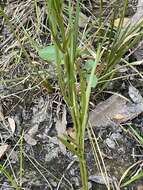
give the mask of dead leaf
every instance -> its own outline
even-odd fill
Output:
[[[109,183],[113,183],[113,179],[112,178],[101,175],[91,175],[90,177],[89,175],[89,180],[99,184],[103,184],[102,185],[107,183],[108,180]]]
[[[0,160],[2,157],[7,151],[9,147],[9,145],[8,144],[4,144],[0,146]]]
[[[78,22],[79,26],[80,27],[84,28],[88,22],[89,18],[84,14],[81,12],[80,11],[79,20],[79,24]]]
[[[95,109],[96,110],[91,111],[89,115],[89,120],[92,126],[96,126],[98,127],[102,126],[105,127],[110,125],[112,126],[117,125],[121,123],[128,122],[126,121],[131,120],[136,117],[143,112],[143,99],[138,90],[134,87],[130,86],[129,89],[129,94],[133,102],[131,102],[127,101],[127,99],[117,95],[112,95],[111,97],[97,105]]]
[[[15,123],[15,122],[13,118],[8,117],[9,126],[12,132],[13,135],[15,131],[16,126]]]
[[[115,123],[111,120],[115,117],[115,115],[119,114],[119,110],[120,110],[125,106],[127,101],[119,96],[115,95],[112,95],[111,97],[104,101],[98,104],[94,110],[90,112],[89,116],[89,120],[92,126],[105,126],[112,125]]]
[[[24,139],[29,145],[33,146],[37,144],[37,141],[32,137],[28,134],[26,134],[24,135]]]
[[[66,108],[64,107],[63,111],[62,120],[58,119],[56,123],[56,128],[58,136],[59,137],[63,137],[64,134],[66,134],[66,127],[67,123],[66,116]],[[66,148],[59,140],[59,145],[61,150],[63,154],[66,154]]]

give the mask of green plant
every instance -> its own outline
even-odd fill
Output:
[[[140,179],[142,179],[143,175],[143,172],[140,167],[139,167],[138,171],[136,171],[136,167],[141,165],[142,165],[143,161],[141,160],[137,162],[128,168],[123,174],[120,180],[120,184],[119,182],[120,187],[124,187],[128,186],[132,183]]]
[[[143,172],[141,167],[140,166],[142,165],[143,161],[141,160],[138,161],[129,167],[123,174],[120,180],[120,186],[123,187],[127,186],[136,181],[137,180],[141,179],[143,176]],[[136,128],[130,125],[128,125],[130,129],[130,135],[141,145],[139,146],[143,146],[143,138],[142,134],[140,134],[138,129],[134,129]],[[137,171],[137,166],[139,166],[138,169]]]
[[[109,80],[113,78],[115,72],[112,72],[117,64],[121,61],[126,52],[131,48],[141,39],[142,35],[141,27],[142,23],[141,21],[134,26],[130,24],[123,28],[123,23],[127,7],[128,2],[127,0],[124,2],[124,6],[121,11],[119,24],[117,28],[114,27],[115,15],[115,9],[111,17],[111,21],[107,28],[101,18],[98,23],[96,35],[97,35],[96,48],[95,52],[89,50],[88,53],[92,55],[93,59],[87,61],[84,66],[80,64],[80,56],[82,57],[81,51],[79,51],[78,43],[79,35],[78,24],[80,9],[80,4],[79,0],[77,1],[75,14],[70,0],[69,2],[68,13],[68,20],[65,24],[65,21],[63,11],[63,0],[48,0],[47,3],[49,17],[52,37],[54,45],[53,44],[43,49],[39,49],[39,56],[48,61],[56,63],[58,82],[63,96],[66,103],[70,109],[76,135],[75,141],[69,137],[65,135],[65,137],[59,137],[63,144],[76,155],[78,156],[80,164],[81,177],[82,181],[83,189],[88,189],[87,178],[87,171],[84,153],[84,141],[85,131],[87,126],[88,120],[88,114],[89,100],[92,87],[96,87],[99,81],[100,90],[106,87],[106,82],[100,86],[100,82],[107,79]],[[105,67],[98,80],[96,74],[96,65],[102,65],[102,63],[105,63]],[[74,142],[70,145],[69,141]],[[101,3],[101,11],[102,9],[102,1]]]
[[[56,54],[56,63],[58,80],[61,91],[62,94],[66,103],[70,109],[75,131],[76,135],[75,141],[71,145],[67,140],[72,140],[71,138],[65,135],[65,137],[59,137],[63,144],[79,158],[81,176],[82,184],[82,189],[87,190],[88,188],[87,168],[85,159],[84,144],[84,138],[88,120],[88,110],[90,94],[94,78],[94,74],[95,72],[96,66],[99,62],[103,52],[102,52],[100,44],[95,55],[95,59],[93,62],[93,66],[90,73],[89,78],[87,83],[85,79],[84,73],[80,65],[78,58],[78,25],[79,15],[80,9],[79,0],[77,2],[76,7],[75,20],[73,13],[74,13],[73,8],[69,0],[68,15],[68,25],[69,26],[65,27],[63,11],[63,0],[48,0],[47,4],[52,36]],[[78,89],[78,84],[80,85]]]
[[[138,129],[135,129],[135,127],[132,127],[130,124],[129,127],[130,127],[132,136],[136,139],[137,143],[138,141],[140,145],[143,146],[143,135],[141,132],[141,135]]]
[[[92,23],[91,30],[94,28],[96,32],[92,35],[90,35],[91,31],[89,30],[87,35],[89,35],[89,39],[88,37],[85,43],[87,43],[86,44],[94,40],[95,48],[100,41],[102,44],[102,48],[104,48],[104,54],[102,57],[100,65],[101,71],[99,74],[98,80],[98,84],[97,86],[98,92],[100,92],[105,88],[106,88],[108,82],[113,79],[118,70],[114,70],[116,65],[120,63],[122,61],[126,64],[123,60],[123,57],[124,59],[126,53],[130,50],[142,39],[143,33],[142,29],[143,21],[142,19],[137,22],[133,24],[129,21],[125,26],[124,23],[125,17],[128,6],[128,0],[124,0],[123,8],[117,8],[118,1],[115,2],[112,7],[110,15],[106,21],[106,22],[103,20],[99,18],[99,21],[94,21],[94,26]],[[114,24],[116,20],[116,19],[118,15],[119,20],[117,28]],[[102,10],[102,4],[101,6],[101,12]],[[103,16],[103,13],[99,14]],[[117,15],[117,11],[118,12],[120,13]]]
[[[13,177],[6,169],[3,165],[0,164],[0,174],[4,174],[4,175],[8,180],[11,184],[13,188],[14,187],[16,190],[20,190],[21,189]]]

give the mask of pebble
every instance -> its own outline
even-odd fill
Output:
[[[114,140],[118,140],[122,139],[122,135],[119,133],[112,133],[110,137],[110,139]]]
[[[115,149],[116,144],[115,144],[114,140],[113,140],[109,138],[108,137],[105,141],[105,142],[109,148],[114,149]]]

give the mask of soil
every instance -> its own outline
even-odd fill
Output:
[[[6,126],[8,126],[7,117],[13,118],[16,124],[16,129],[13,135],[5,126],[3,121],[0,122],[0,143],[6,143],[10,145],[8,152],[0,159],[0,164],[5,164],[7,171],[19,181],[21,180],[22,189],[27,190],[47,190],[51,189],[56,190],[78,190],[81,186],[79,163],[76,157],[67,150],[65,154],[61,150],[57,136],[57,132],[55,126],[58,118],[62,115],[65,105],[59,90],[56,79],[53,80],[54,72],[54,68],[40,60],[36,52],[25,39],[25,49],[29,52],[31,60],[33,60],[32,65],[27,61],[25,57],[21,52],[20,48],[13,34],[9,30],[1,15],[0,20],[0,97],[2,112],[5,118]],[[111,183],[112,189],[117,189],[119,181],[124,172],[132,165],[138,161],[142,160],[143,151],[142,147],[129,132],[129,128],[127,124],[122,127],[109,126],[106,128],[100,128],[94,129],[100,148]],[[15,21],[14,14],[19,16],[20,22],[22,21],[24,26],[29,29],[34,38],[37,39],[37,44],[43,46],[49,42],[50,38],[49,32],[47,28],[43,27],[35,32],[34,22],[36,23],[34,4],[30,1],[20,1],[1,2],[12,23],[15,30],[19,31],[19,35],[22,39],[23,34],[20,30],[20,26]],[[85,152],[89,174],[89,184],[90,190],[107,190],[105,184],[102,184],[103,179],[95,161],[90,141],[87,137],[85,140]],[[128,81],[124,79],[110,83],[106,89],[126,95],[129,84],[131,83],[138,88],[143,96],[143,85],[142,80],[137,77],[129,77]],[[41,72],[42,78],[50,75],[51,86],[55,87],[51,94],[40,84],[41,78],[36,76],[37,70]],[[1,172],[0,175],[0,190],[14,190],[9,181]],[[143,131],[143,123],[142,114],[130,122],[142,133]],[[143,180],[140,179],[126,187],[121,188],[121,190],[140,190],[138,185],[143,185]],[[39,1],[38,6],[42,11],[43,20],[42,18],[43,25],[47,22],[46,15],[46,9],[43,1]],[[137,2],[130,1],[127,17],[135,14]],[[92,103],[97,103],[109,97],[105,92],[99,95]],[[85,6],[90,8],[90,2],[93,7],[92,14],[96,11],[93,9],[99,5],[93,1],[85,1]],[[22,165],[23,169],[20,180],[20,167],[21,157],[19,156],[22,148]],[[67,120],[68,126],[72,125],[68,108],[67,111]],[[30,138],[26,140],[24,135],[29,133],[29,129],[33,130]],[[142,167],[140,163],[134,169],[133,173],[137,172]],[[83,9],[83,13],[88,15],[90,13]],[[109,2],[105,0],[105,8]],[[17,11],[18,2],[21,5]],[[142,71],[142,66],[140,66],[139,71]]]

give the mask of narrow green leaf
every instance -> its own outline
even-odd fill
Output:
[[[21,188],[20,188],[15,180],[11,174],[9,174],[9,172],[4,168],[6,167],[3,167],[0,163],[0,174],[4,174],[7,179],[16,190],[21,190]]]
[[[139,174],[134,176],[130,179],[121,185],[121,187],[123,187],[127,186],[137,180],[142,179],[143,175],[143,174],[142,170]]]

